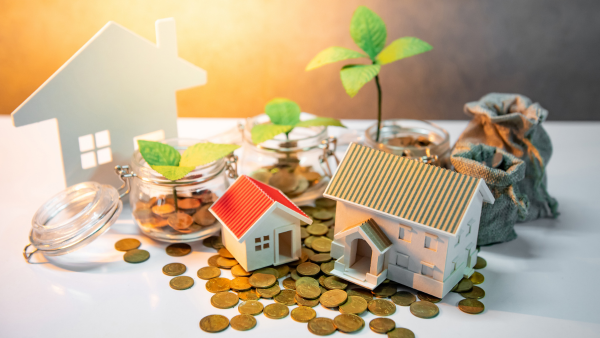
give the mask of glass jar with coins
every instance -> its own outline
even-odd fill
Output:
[[[400,119],[382,120],[380,131],[379,142],[376,141],[377,137],[377,123],[368,128],[365,133],[365,145],[380,150],[397,155],[404,156],[412,159],[416,159],[442,167],[449,167],[450,149],[450,141],[448,132],[444,129],[432,123],[421,120]]]
[[[184,177],[176,181],[169,180],[153,169],[147,164],[138,150],[134,153],[131,163],[131,172],[126,168],[121,168],[120,176],[130,187],[130,202],[135,222],[143,233],[156,240],[167,242],[189,242],[203,239],[217,233],[220,229],[220,224],[208,209],[229,186],[229,180],[237,178],[236,164],[237,160],[233,154],[203,166],[198,166]],[[181,153],[189,147],[202,141],[192,139],[171,139],[163,142],[177,149]]]
[[[279,189],[298,205],[305,205],[311,203],[317,198],[321,197],[329,181],[339,162],[335,155],[337,138],[328,136],[327,128],[322,126],[304,128],[296,127],[288,134],[280,134],[269,140],[256,145],[252,140],[251,131],[254,126],[270,122],[269,118],[265,113],[254,117],[248,118],[244,127],[240,127],[243,140],[243,153],[240,167],[242,173]],[[315,118],[313,114],[302,113],[299,119],[304,120]]]

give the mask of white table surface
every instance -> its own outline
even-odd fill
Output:
[[[131,219],[130,210],[125,210],[115,225],[90,246],[89,258],[100,263],[79,268],[53,264],[40,255],[35,255],[35,264],[27,264],[22,257],[23,246],[27,243],[31,216],[44,201],[62,188],[62,165],[56,157],[59,151],[54,122],[48,121],[15,129],[4,115],[0,120],[0,264],[0,337],[196,337],[205,334],[199,328],[199,319],[210,314],[221,314],[230,318],[237,314],[237,309],[219,310],[210,305],[210,294],[196,275],[215,251],[195,243],[191,255],[179,258],[170,257],[164,252],[165,244],[155,242],[140,234]],[[600,337],[600,223],[597,216],[600,206],[597,193],[600,189],[599,168],[600,123],[547,122],[545,126],[553,141],[555,151],[548,168],[550,194],[559,200],[561,214],[558,219],[544,219],[515,226],[519,237],[511,242],[483,248],[481,254],[489,264],[483,271],[486,312],[475,316],[462,313],[457,307],[460,295],[451,293],[439,303],[440,313],[435,319],[420,319],[411,315],[408,308],[400,306],[392,317],[399,327],[409,328],[419,337]],[[247,337],[297,337],[310,336],[305,325],[288,318],[274,321],[259,314],[257,327],[249,332],[238,332],[230,328],[216,335]],[[180,136],[203,138],[235,127],[237,119],[179,119]],[[125,236],[139,238],[152,257],[146,262],[135,265],[126,263],[112,245]],[[194,277],[196,284],[189,291],[174,291],[167,285],[170,278],[162,274],[161,267],[170,262],[182,262],[189,268],[185,275]],[[438,121],[455,139],[466,125],[465,121]],[[338,313],[316,306],[318,316],[333,318]],[[352,128],[364,128],[370,121],[344,121]],[[380,336],[365,328],[357,336]],[[374,316],[366,312],[362,317],[367,324]],[[231,278],[230,272],[223,272],[222,276]],[[265,305],[272,301],[262,300]]]

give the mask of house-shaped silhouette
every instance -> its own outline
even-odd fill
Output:
[[[177,125],[176,90],[206,84],[206,71],[178,57],[174,19],[163,19],[156,22],[156,45],[113,22],[109,22],[12,113],[13,124],[17,127],[50,119],[57,119],[66,181],[68,186],[85,181],[94,181],[118,186],[120,181],[114,171],[115,165],[128,164],[139,139],[156,140],[177,137]]]
[[[336,260],[332,274],[372,290],[387,278],[440,298],[446,294],[465,276],[471,276],[477,257],[477,238],[483,202],[494,203],[494,197],[483,180],[360,145],[351,143],[343,160],[323,195],[337,201],[334,236],[330,255]]]

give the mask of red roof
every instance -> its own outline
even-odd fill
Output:
[[[288,208],[292,211],[297,214],[299,218],[303,217],[309,219],[300,209],[279,190],[249,177],[245,175],[241,175],[223,195],[211,206],[210,210],[214,215],[218,217],[222,224],[230,230],[238,240],[256,223],[273,204],[277,203]]]

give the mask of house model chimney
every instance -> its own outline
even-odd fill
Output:
[[[168,53],[174,56],[178,56],[177,43],[175,20],[172,18],[167,18],[155,21],[157,47],[164,52]]]

